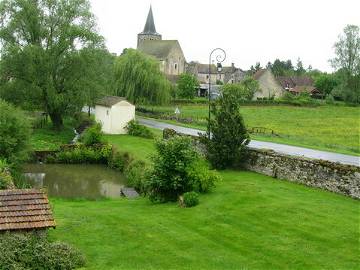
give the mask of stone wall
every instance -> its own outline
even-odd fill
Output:
[[[300,183],[308,186],[315,187],[349,196],[355,198],[360,199],[360,167],[331,162],[322,160],[310,159],[302,157],[298,157],[282,154],[269,150],[263,150],[249,149],[249,157],[246,163],[242,164],[245,169],[267,175],[275,178],[287,180],[293,182]]]

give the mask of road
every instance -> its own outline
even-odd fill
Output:
[[[338,162],[344,164],[359,166],[360,168],[360,157],[324,151],[317,150],[306,148],[275,143],[259,141],[255,140],[251,140],[248,146],[252,148],[259,149],[270,149],[280,153],[296,156],[301,156],[309,158],[326,160],[333,162]],[[138,117],[137,120],[142,124],[149,127],[162,130],[166,128],[174,129],[176,131],[180,133],[196,136],[200,133],[204,133],[206,132],[196,129],[183,127],[154,120],[141,118]]]

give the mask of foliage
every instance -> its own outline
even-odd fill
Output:
[[[133,120],[132,120],[127,124],[126,129],[129,135],[141,137],[146,138],[154,138],[154,134],[152,133],[150,129],[143,125],[140,125],[137,121]]]
[[[240,84],[244,86],[246,91],[245,92],[243,95],[244,95],[245,99],[249,101],[253,99],[254,94],[260,90],[259,82],[251,77],[249,75],[242,80]]]
[[[36,269],[59,270],[59,269],[66,270],[75,269],[85,265],[85,257],[76,249],[62,242],[50,242],[45,235],[39,234],[35,233],[6,233],[0,235],[0,269]]]
[[[98,144],[102,144],[104,140],[103,139],[103,134],[101,130],[101,125],[98,123],[88,128],[82,133],[81,140],[86,146],[90,146]]]
[[[244,158],[244,150],[249,141],[249,136],[242,115],[240,114],[239,93],[236,87],[228,87],[224,89],[221,97],[211,104],[211,109],[212,119],[208,119],[209,129],[206,134],[201,137],[202,142],[205,144],[207,152],[207,157],[213,167],[222,169],[227,167],[231,167]]]
[[[192,75],[187,73],[182,73],[184,74],[181,74],[177,82],[177,92],[179,97],[181,98],[190,99],[194,99],[195,95],[196,95],[196,91],[199,85],[199,83],[196,77]]]
[[[360,30],[359,26],[353,25],[347,25],[344,29],[343,34],[339,36],[338,41],[334,44],[336,57],[330,60],[334,68],[338,69],[339,74],[341,74],[341,82],[339,86],[340,92],[343,99],[348,102],[360,103]]]
[[[18,165],[27,158],[29,147],[30,132],[30,128],[28,120],[23,112],[12,105],[0,99],[0,159],[6,160],[10,166],[16,166]]]
[[[124,53],[115,60],[115,73],[116,95],[120,96],[124,96],[130,101],[136,104],[142,103],[149,104],[163,104],[168,102],[170,98],[170,93],[171,83],[166,78],[159,68],[159,63],[157,60],[138,51],[133,49],[126,49]]]
[[[153,156],[153,168],[150,172],[146,183],[147,187],[147,191],[152,201],[157,201],[161,202],[170,201],[176,201],[179,195],[183,194],[184,192],[191,191],[193,188],[191,181],[188,175],[188,169],[193,163],[199,159],[199,157],[195,150],[193,150],[190,139],[185,137],[180,137],[176,136],[166,140],[160,140],[156,142],[157,155]]]
[[[0,39],[2,43],[0,77],[5,78],[1,91],[7,98],[9,93],[14,97],[23,99],[27,103],[48,113],[54,126],[59,129],[63,126],[63,115],[70,115],[80,110],[85,103],[96,98],[107,80],[104,74],[111,74],[112,65],[108,63],[108,52],[104,49],[103,40],[96,32],[96,26],[95,19],[90,10],[90,4],[88,0],[77,0],[73,1],[51,0],[26,1],[18,0],[3,0],[0,6],[0,16],[2,20],[2,25],[0,33]],[[21,100],[14,100],[22,105]]]
[[[8,189],[14,187],[14,183],[13,179],[9,170],[9,166],[5,160],[0,159],[0,190],[4,189]]]
[[[214,188],[216,183],[220,181],[221,179],[219,175],[216,171],[212,170],[209,170],[208,165],[202,160],[197,160],[199,161],[195,162],[190,166],[189,167],[187,171],[188,176],[191,180],[193,187],[194,190],[201,193],[208,192],[213,188]]]
[[[338,86],[339,82],[337,78],[332,74],[323,74],[319,76],[318,76],[315,81],[315,87],[325,96],[330,94],[334,88]]]
[[[119,171],[124,172],[131,162],[132,162],[133,158],[128,152],[123,152],[119,151],[115,148],[114,147],[112,154],[108,160],[108,166]]]
[[[191,207],[195,206],[199,204],[199,194],[193,191],[189,192],[187,192],[183,194],[183,200],[185,207]]]
[[[146,192],[146,180],[149,168],[145,162],[141,160],[135,160],[131,162],[130,163],[124,171],[125,177],[126,175],[127,183],[128,185],[135,188],[139,193],[141,193],[145,194]]]
[[[47,162],[63,163],[68,164],[93,163],[98,163],[107,164],[112,154],[112,147],[108,144],[92,146],[88,146],[79,144],[74,146],[74,148],[67,149],[56,153],[54,158],[50,158]]]

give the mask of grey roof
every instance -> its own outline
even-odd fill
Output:
[[[99,105],[107,107],[111,107],[121,101],[125,101],[127,100],[123,97],[113,96],[105,96],[96,102],[96,105]]]
[[[144,40],[139,44],[138,49],[139,50],[144,53],[155,57],[162,60],[166,58],[169,54],[172,48],[176,46],[180,47],[179,42],[176,40]]]
[[[140,34],[146,34],[159,35],[156,31],[152,10],[152,7],[150,6],[149,12],[147,17],[146,24],[145,24],[143,32]]]

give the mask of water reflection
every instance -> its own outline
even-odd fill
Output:
[[[24,169],[24,174],[27,180],[33,187],[40,188],[45,187],[48,191],[49,196],[67,198],[90,198],[92,199],[104,197],[120,197],[120,189],[125,185],[125,179],[123,175],[102,165],[76,165],[54,164],[27,164]]]

